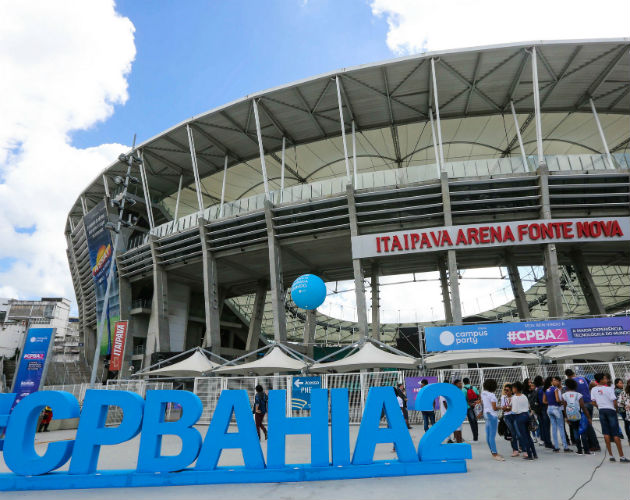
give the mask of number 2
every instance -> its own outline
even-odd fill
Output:
[[[428,385],[419,392],[416,398],[415,409],[419,411],[433,411],[433,401],[440,395],[446,400],[448,408],[444,415],[421,438],[418,448],[418,456],[421,461],[456,460],[472,459],[471,445],[465,443],[447,444],[441,444],[454,431],[460,426],[467,414],[467,403],[461,389],[451,384],[441,383],[437,383]]]

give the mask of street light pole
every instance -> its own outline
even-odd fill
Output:
[[[93,387],[95,382],[98,368],[103,331],[107,317],[108,306],[110,293],[115,267],[115,258],[118,247],[120,232],[123,221],[124,210],[128,188],[131,176],[131,169],[134,161],[140,163],[140,159],[135,157],[133,151],[128,155],[120,155],[127,160],[127,171],[124,179],[122,195],[119,207],[118,219],[116,223],[115,234],[110,265],[107,279],[106,290],[100,320],[97,326],[97,335],[95,351],[90,381],[90,387]]]

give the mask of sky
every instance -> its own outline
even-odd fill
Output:
[[[559,0],[522,3],[491,0],[276,0],[264,1],[86,0],[1,0],[0,5],[0,267],[0,297],[23,298],[62,296],[74,299],[63,234],[67,212],[84,187],[131,144],[134,133],[141,142],[191,116],[261,90],[336,69],[424,51],[530,40],[630,37],[630,2],[626,0]],[[472,313],[476,302],[481,310],[505,294],[506,280],[473,280],[477,277],[501,277],[501,270],[467,271],[461,289]],[[387,310],[414,310],[409,288],[389,286],[382,296],[383,307]],[[436,298],[425,310],[440,310],[439,294],[426,292],[438,288],[435,280],[422,283],[423,293]],[[351,297],[330,302],[352,308]]]

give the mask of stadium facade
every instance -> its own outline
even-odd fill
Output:
[[[342,342],[365,335],[392,342],[405,325],[384,325],[379,319],[379,276],[440,271],[446,323],[482,320],[517,320],[614,313],[628,308],[630,251],[627,237],[630,209],[630,39],[522,43],[430,53],[337,71],[251,95],[180,123],[136,147],[132,173],[139,181],[128,188],[136,223],[123,229],[115,257],[118,278],[112,293],[116,318],[130,321],[121,376],[156,357],[202,345],[224,356],[237,356],[269,339],[302,342],[310,351],[315,343]],[[104,170],[80,195],[66,219],[68,254],[87,351],[94,352],[99,298],[93,278],[108,255],[106,245],[93,264],[88,246],[95,211],[104,211],[114,221],[128,165],[124,157]],[[297,275],[313,271],[327,281],[354,280],[358,321],[350,322],[296,309],[286,291]],[[515,299],[495,310],[471,318],[462,313],[457,275],[461,269],[506,266]],[[524,289],[518,266],[543,266],[534,286]],[[513,228],[514,239],[504,238],[507,226]],[[371,288],[371,305],[366,299],[366,287]]]

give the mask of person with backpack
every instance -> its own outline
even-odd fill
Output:
[[[567,369],[565,372],[567,379],[572,379],[576,381],[577,385],[577,392],[582,395],[582,399],[588,412],[591,417],[594,415],[593,410],[593,406],[591,398],[591,383],[586,377],[576,376],[572,369]],[[585,432],[589,442],[589,450],[592,452],[599,452],[601,449],[598,439],[592,424],[589,424]]]
[[[478,425],[476,407],[481,405],[480,394],[478,388],[472,385],[469,378],[465,377],[463,380],[463,386],[462,390],[466,398],[468,406],[467,411],[467,417],[473,436],[473,441],[478,441]]]
[[[624,455],[619,435],[620,433],[617,412],[617,398],[615,398],[614,389],[608,385],[611,377],[607,374],[597,373],[594,378],[598,385],[592,388],[591,393],[591,397],[594,405],[598,408],[602,434],[604,438],[610,461],[615,462],[616,460],[613,455],[611,445],[612,439],[615,442],[621,462],[625,463],[630,462]]]
[[[581,435],[579,431],[582,415],[585,415],[591,425],[592,425],[591,415],[588,411],[584,403],[582,395],[577,391],[578,383],[572,379],[568,379],[564,382],[567,389],[562,396],[564,407],[565,418],[566,418],[573,437],[573,442],[577,445],[577,455],[590,455],[589,440],[585,431]]]
[[[263,423],[264,416],[266,415],[268,407],[268,395],[264,392],[263,388],[260,384],[255,387],[256,392],[254,404],[254,413],[255,417],[256,429],[258,435],[259,441],[261,436],[259,431],[263,430],[264,435],[266,441],[268,436],[267,430]]]
[[[530,407],[528,398],[522,393],[523,389],[523,384],[519,381],[512,383],[511,411],[514,416],[514,420],[520,445],[523,452],[523,458],[529,460],[533,460],[538,458],[529,430],[529,425]]]
[[[568,446],[564,429],[563,406],[561,393],[560,389],[561,381],[558,377],[554,376],[545,378],[543,403],[547,405],[547,411],[551,424],[551,435],[554,446],[553,450],[556,454],[560,451],[559,446],[561,442],[565,453],[574,451]]]
[[[511,456],[514,457],[519,456],[519,437],[515,422],[515,416],[511,410],[512,386],[509,382],[504,385],[500,403],[501,408],[503,411],[503,415],[499,420],[503,419],[508,430],[508,435],[504,436],[507,439],[509,439],[513,451]]]

